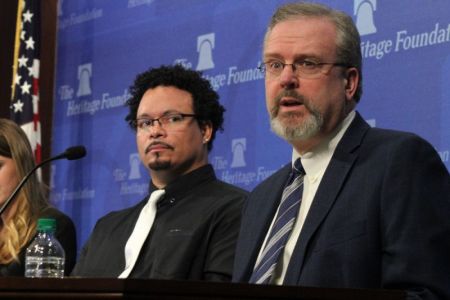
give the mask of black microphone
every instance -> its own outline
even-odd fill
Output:
[[[74,160],[82,158],[86,155],[86,150],[84,146],[76,146],[67,148],[63,153],[48,159],[40,163],[33,168],[20,182],[0,209],[0,216],[5,211],[11,201],[15,198],[19,191],[28,179],[35,171],[37,169],[51,161],[62,159]]]
[[[69,160],[76,160],[82,158],[86,155],[86,150],[84,146],[72,146],[74,147],[67,148],[64,152],[41,163],[40,165],[42,165],[50,161],[56,160],[60,159],[65,158]]]

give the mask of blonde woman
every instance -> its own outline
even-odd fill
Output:
[[[64,248],[66,253],[65,274],[69,274],[73,267],[76,257],[76,235],[74,225],[70,218],[51,206],[45,196],[43,185],[34,173],[22,188],[18,195],[3,213],[0,219],[0,276],[24,276],[24,267],[25,250],[35,236],[38,217],[56,218],[57,225],[56,236]],[[20,181],[35,165],[32,149],[26,135],[20,127],[12,121],[7,119],[0,119],[0,207],[4,203]]]

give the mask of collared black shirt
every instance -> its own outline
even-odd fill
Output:
[[[218,180],[211,165],[206,165],[182,176],[164,188],[166,192],[163,199],[159,201],[156,216],[151,230],[142,248],[136,264],[129,277],[135,278],[211,280],[216,281],[229,281],[231,277],[235,246],[240,224],[241,207],[248,192]],[[124,269],[125,263],[124,248],[137,220],[141,210],[147,201],[148,197],[135,206],[124,210],[110,213],[98,221],[89,240],[83,249],[72,275],[87,277],[117,277]],[[150,193],[155,189],[151,184]]]

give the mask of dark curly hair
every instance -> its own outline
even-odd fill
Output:
[[[134,130],[133,122],[136,118],[138,107],[143,96],[147,90],[161,86],[171,86],[190,93],[193,100],[193,107],[197,122],[202,125],[211,121],[212,127],[212,135],[207,148],[210,152],[217,130],[223,131],[222,125],[224,120],[223,115],[226,109],[219,103],[219,96],[212,88],[209,81],[203,78],[201,73],[196,71],[186,69],[180,65],[168,66],[163,65],[158,68],[152,68],[138,75],[135,80],[133,85],[128,89],[132,97],[127,100],[126,104],[129,108],[129,113],[125,119]]]

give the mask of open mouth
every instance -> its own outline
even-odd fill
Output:
[[[288,99],[282,99],[280,102],[280,106],[290,107],[302,105],[303,104],[301,100],[290,98]]]

